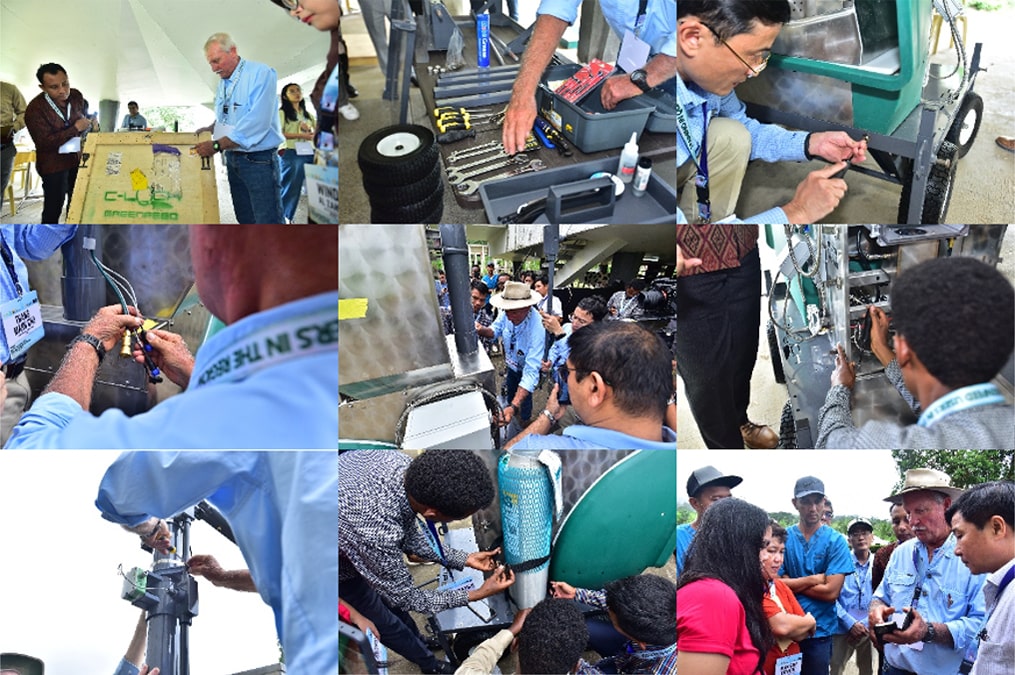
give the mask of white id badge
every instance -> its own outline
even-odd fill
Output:
[[[66,154],[77,153],[81,151],[81,139],[79,136],[75,136],[60,146],[58,150],[59,154]]]
[[[618,64],[625,72],[630,73],[644,67],[649,59],[650,45],[636,36],[631,30],[625,30],[623,39],[618,58]]]
[[[220,140],[225,137],[230,137],[236,126],[226,124],[216,121],[213,131],[213,140]]]
[[[295,146],[296,154],[302,156],[312,156],[314,153],[314,146],[312,141],[303,141],[297,140]]]
[[[29,348],[41,340],[44,336],[44,330],[40,304],[35,291],[30,291],[23,296],[0,305],[0,317],[2,321],[3,332],[10,352],[9,361],[16,361],[26,354]]]
[[[798,653],[790,656],[783,657],[777,660],[775,664],[775,675],[800,675],[802,672],[802,653]]]

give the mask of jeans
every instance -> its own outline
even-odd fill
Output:
[[[818,638],[811,638],[799,642],[803,658],[801,675],[828,675],[830,671],[830,665],[832,649],[832,636]]]
[[[313,160],[313,155],[298,155],[295,149],[286,149],[281,159],[281,199],[283,216],[290,221],[294,218],[305,177],[304,166]]]
[[[512,402],[519,386],[522,376],[522,372],[508,368],[505,384],[506,388],[506,397],[509,404]],[[532,415],[532,396],[530,392],[519,407],[518,417],[521,422],[530,420]]]
[[[279,158],[275,149],[248,153],[226,151],[226,166],[231,195],[237,222],[241,224],[282,224],[282,213],[280,191]]]
[[[607,657],[623,653],[626,644],[628,639],[615,628],[607,617],[589,617],[585,621],[589,636],[588,647],[602,656]]]
[[[17,148],[12,144],[4,146],[0,150],[0,204],[2,204],[3,198],[3,194],[6,190],[12,171],[14,161],[17,153]]]
[[[46,224],[58,224],[65,203],[70,204],[78,170],[77,166],[71,169],[41,176],[43,185],[44,201],[41,223]]]
[[[433,653],[428,649],[411,616],[404,610],[387,605],[376,591],[363,579],[358,577],[353,580],[342,580],[341,585],[340,597],[346,602],[374,623],[380,634],[380,640],[384,645],[420,667],[422,671],[433,672],[437,667],[437,660]]]
[[[744,257],[740,267],[681,278],[678,287],[679,329],[674,342],[679,372],[684,381],[686,393],[693,417],[708,448],[743,448],[740,426],[747,421],[747,411],[750,398],[750,379],[757,359],[761,303],[761,278],[759,252],[755,249]]]

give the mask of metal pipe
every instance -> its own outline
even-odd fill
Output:
[[[89,321],[98,309],[106,305],[106,288],[105,281],[92,261],[90,251],[84,248],[84,238],[94,238],[96,256],[101,260],[102,245],[104,240],[104,227],[95,225],[79,225],[75,235],[61,247],[63,258],[63,274],[61,278],[64,313],[64,318],[70,321]]]
[[[461,355],[477,353],[478,342],[471,304],[470,270],[465,226],[461,224],[440,224],[443,260],[451,306],[456,348]]]

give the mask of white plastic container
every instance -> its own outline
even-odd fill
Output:
[[[637,142],[637,133],[632,132],[630,140],[624,146],[618,162],[618,168],[616,173],[624,183],[630,183],[634,176],[637,166],[639,152],[639,148]]]

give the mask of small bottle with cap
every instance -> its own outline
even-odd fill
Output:
[[[634,197],[640,197],[644,195],[648,185],[652,170],[652,159],[648,157],[642,157],[638,162],[632,184],[632,189]]]

